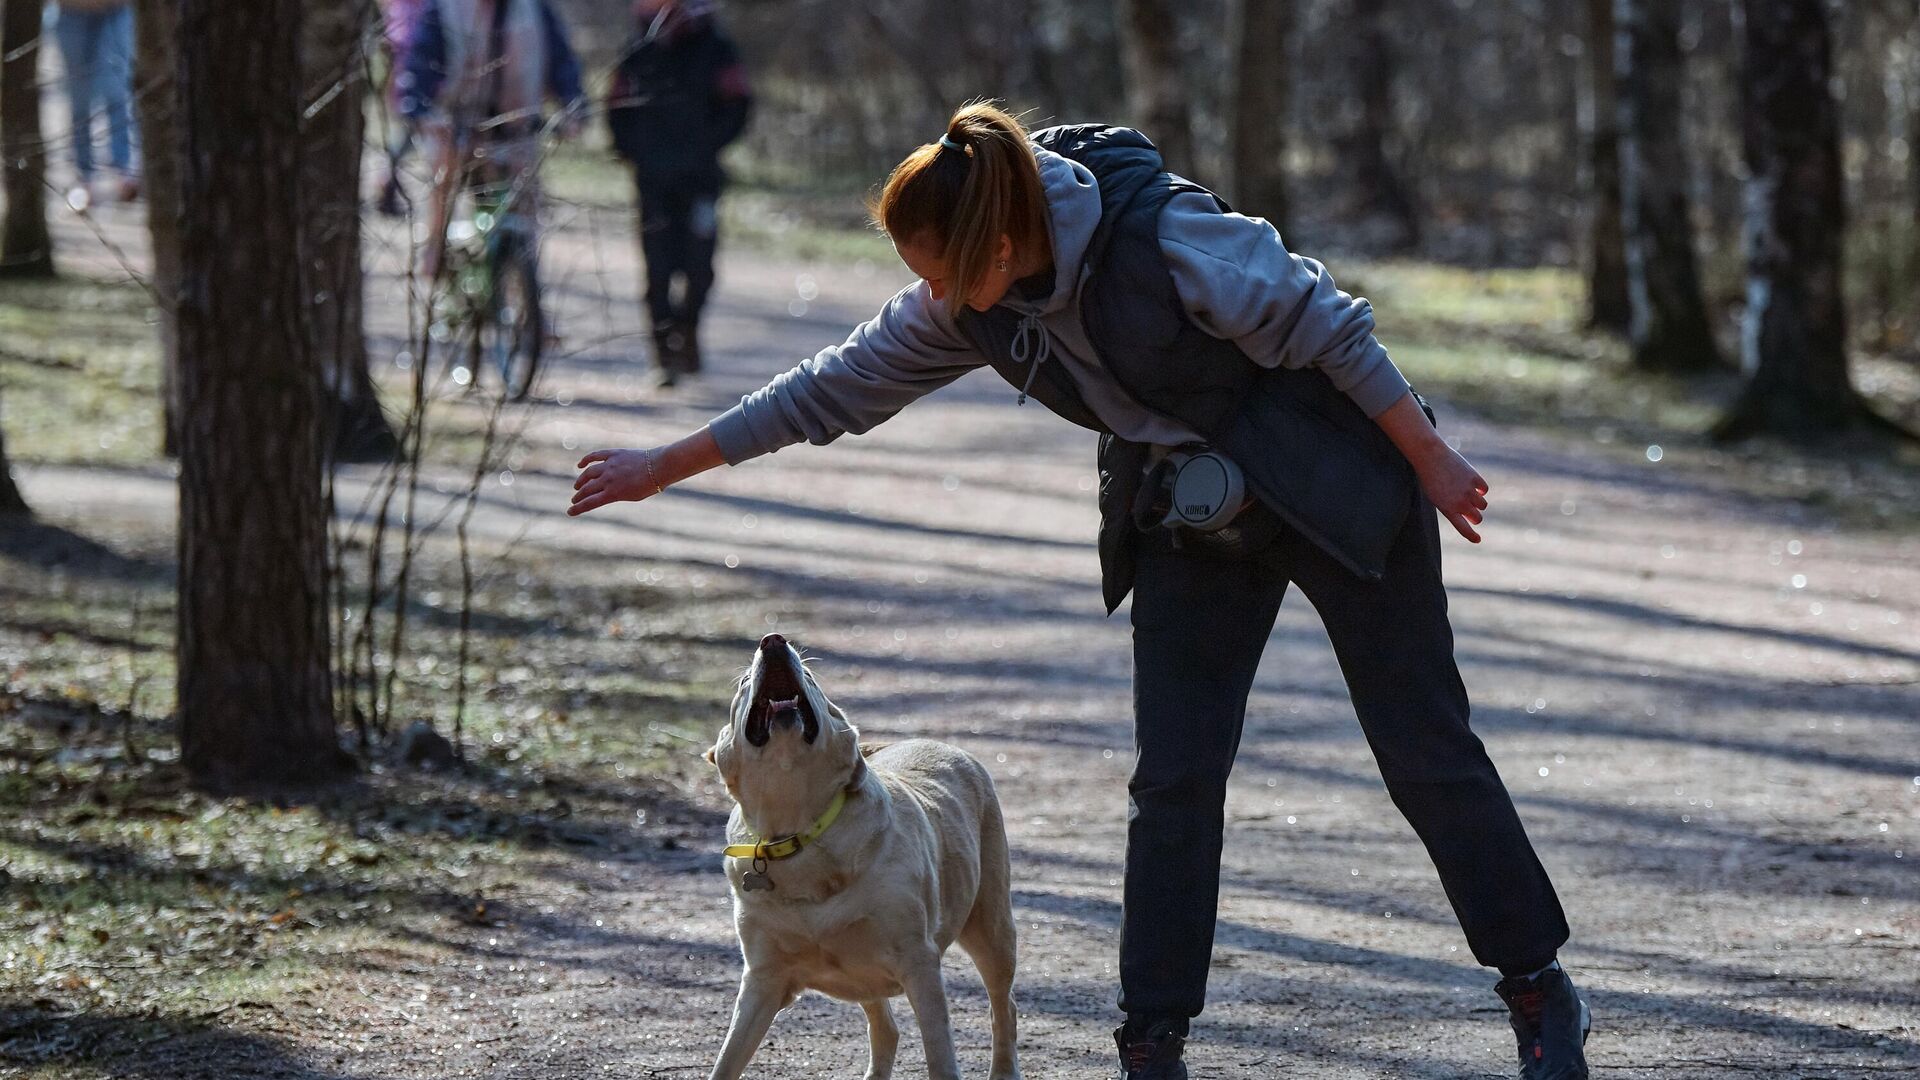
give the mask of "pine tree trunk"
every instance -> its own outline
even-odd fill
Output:
[[[321,391],[302,302],[310,292],[302,246],[300,0],[181,0],[178,34],[181,169],[180,454],[178,701],[183,764],[197,786],[222,791],[331,781],[352,767],[336,738],[331,698],[327,572],[322,490]]]
[[[161,356],[161,403],[163,414],[163,452],[170,458],[178,454],[178,348],[176,314],[180,284],[180,173],[174,45],[178,20],[178,0],[136,0],[135,102],[138,111],[146,209],[152,254],[151,285],[157,300],[157,331]]]
[[[1908,39],[1909,68],[1906,78],[1906,101],[1908,108],[1906,132],[1909,192],[1912,216],[1911,227],[1909,231],[1910,263],[1907,278],[1908,283],[1920,282],[1920,7],[1914,13]],[[1908,318],[1920,323],[1920,296],[1909,296]]]
[[[1286,115],[1290,66],[1287,62],[1293,0],[1229,0],[1227,26],[1230,116],[1231,201],[1240,212],[1263,217],[1284,231],[1287,206],[1285,167]]]
[[[1177,172],[1193,168],[1191,111],[1186,78],[1179,59],[1177,22],[1174,7],[1165,0],[1120,0],[1124,64],[1128,83],[1128,106],[1131,120],[1157,145],[1169,169]]]
[[[308,254],[313,303],[308,310],[315,359],[334,403],[326,420],[329,451],[338,460],[379,460],[391,457],[398,442],[381,408],[370,372],[364,332],[359,188],[367,69],[365,53],[374,13],[369,0],[308,0],[303,24],[305,76],[302,100],[313,110],[303,121],[302,180],[305,203],[303,250]]]
[[[4,173],[5,219],[0,224],[0,277],[51,277],[54,273],[52,245],[47,223],[45,188],[46,143],[41,133],[38,73],[42,49],[42,6],[39,0],[0,0],[0,135],[0,173]]]
[[[0,430],[0,517],[29,514],[30,509],[14,481],[5,448],[4,432]]]
[[[1354,184],[1352,195],[1354,213],[1386,225],[1385,244],[1396,250],[1412,249],[1420,243],[1419,221],[1410,192],[1394,164],[1389,148],[1394,138],[1393,73],[1397,67],[1388,30],[1390,0],[1353,0],[1352,21],[1358,52],[1352,69],[1359,101],[1358,126],[1349,137]]]
[[[1718,366],[1719,356],[1703,301],[1693,241],[1681,118],[1683,59],[1679,41],[1680,6],[1668,0],[1616,0],[1616,86],[1619,99],[1621,184],[1631,318],[1629,332],[1634,364],[1644,369],[1671,372],[1703,371]]]
[[[1587,135],[1590,190],[1588,199],[1589,227],[1587,262],[1589,306],[1588,326],[1626,334],[1631,322],[1620,187],[1619,122],[1614,66],[1615,48],[1614,0],[1588,0],[1589,128]]]
[[[1839,145],[1839,109],[1831,91],[1831,41],[1824,0],[1745,0],[1741,7],[1744,52],[1741,79],[1743,147],[1748,170],[1745,239],[1748,269],[1747,305],[1742,336],[1742,365],[1748,374],[1747,388],[1715,433],[1724,439],[1766,432],[1806,441],[1847,429],[1866,419],[1866,410],[1849,382],[1843,280],[1844,197]]]

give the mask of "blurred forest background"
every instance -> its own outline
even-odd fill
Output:
[[[1039,125],[1099,118],[1134,123],[1161,144],[1173,167],[1218,188],[1241,208],[1274,219],[1299,250],[1407,256],[1466,266],[1579,266],[1614,236],[1608,187],[1618,185],[1618,11],[1647,20],[1645,61],[1626,76],[1670,85],[1659,117],[1683,152],[1659,164],[1685,203],[1715,329],[1725,330],[1745,295],[1740,6],[1735,0],[1681,0],[1672,4],[1534,0],[1286,0],[916,3],[740,3],[731,10],[744,46],[755,59],[768,120],[753,127],[743,164],[757,175],[862,190],[941,123],[954,102],[990,88]],[[1825,6],[1833,45],[1830,76],[1845,187],[1847,272],[1855,348],[1914,356],[1920,293],[1920,8],[1907,0],[1847,0]],[[571,0],[582,19],[619,20],[618,5]],[[1624,326],[1616,305],[1602,304],[1605,320]]]

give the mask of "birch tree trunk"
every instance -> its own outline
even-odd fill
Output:
[[[1851,385],[1848,369],[1843,271],[1844,209],[1839,140],[1839,108],[1831,90],[1832,55],[1825,0],[1746,0],[1740,7],[1744,51],[1741,78],[1743,145],[1748,171],[1744,236],[1748,269],[1747,302],[1742,334],[1742,366],[1748,376],[1747,388],[1714,433],[1727,440],[1767,432],[1804,441],[1852,428],[1866,419],[1867,411]]]

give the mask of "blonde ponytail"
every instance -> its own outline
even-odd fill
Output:
[[[1016,251],[1027,251],[1046,242],[1047,216],[1038,165],[1024,128],[1014,116],[988,102],[973,102],[956,110],[940,140],[917,147],[895,168],[869,209],[876,224],[897,241],[940,250],[947,279],[947,305],[956,314],[994,264],[1001,235],[1009,237]]]

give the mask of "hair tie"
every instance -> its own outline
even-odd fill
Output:
[[[943,133],[939,140],[940,145],[944,148],[955,151],[964,152],[968,149],[965,144],[954,141],[948,134]]]

